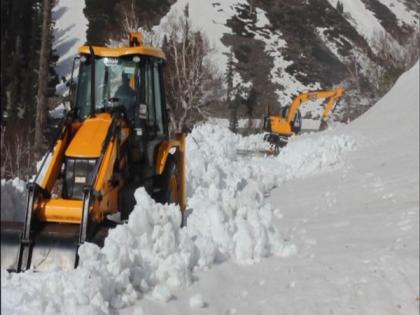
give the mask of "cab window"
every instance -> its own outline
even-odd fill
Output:
[[[152,128],[156,134],[161,135],[165,134],[164,126],[162,110],[161,86],[158,63],[157,61],[150,58],[145,67],[145,103],[148,108],[148,115],[147,119],[149,128]]]

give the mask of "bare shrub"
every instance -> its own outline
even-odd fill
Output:
[[[33,130],[23,124],[15,123],[17,124],[2,125],[1,130],[1,178],[13,178],[18,177],[22,179],[26,179],[33,174],[34,168],[34,160],[32,138]]]
[[[208,106],[220,96],[217,91],[221,91],[222,80],[217,74],[216,70],[206,58],[210,51],[209,45],[205,36],[199,31],[194,31],[191,24],[187,5],[182,16],[178,16],[174,15],[170,17],[167,27],[167,34],[164,38],[162,47],[167,57],[166,74],[167,104],[168,102],[171,132],[179,132],[192,128],[194,123],[208,116]]]

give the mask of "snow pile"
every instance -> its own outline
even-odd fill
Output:
[[[316,173],[325,168],[329,168],[329,170],[333,170],[335,166],[344,166],[340,163],[342,154],[356,148],[356,141],[352,136],[346,135],[326,135],[319,137],[312,135],[303,136],[299,139],[292,139],[286,147],[282,149],[278,157],[280,166],[278,175],[284,179],[295,178],[301,178]],[[364,139],[358,139],[359,143]]]
[[[23,222],[24,218],[26,203],[26,183],[18,178],[14,178],[9,180],[1,179],[1,221],[14,221]]]

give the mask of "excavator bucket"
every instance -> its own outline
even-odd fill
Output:
[[[50,270],[55,266],[59,266],[63,269],[70,269],[74,267],[75,256],[75,252],[78,236],[78,231],[75,231],[74,227],[68,226],[64,229],[60,226],[58,230],[52,225],[50,225],[37,232],[37,235],[33,239],[31,255],[28,266],[22,266],[23,270],[28,269],[32,269],[36,271],[41,271]],[[1,222],[1,268],[11,271],[18,271],[18,260],[21,238],[23,227],[23,223],[11,222]]]
[[[8,270],[13,269],[16,264],[17,254],[20,241],[20,236],[22,232],[23,222],[15,222],[1,221],[1,270],[8,269]]]

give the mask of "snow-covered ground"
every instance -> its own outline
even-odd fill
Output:
[[[189,288],[173,292],[178,298],[170,302],[171,307],[147,299],[126,310],[121,314],[152,314],[387,314],[418,314],[419,310],[419,117],[419,64],[417,63],[378,104],[351,125],[311,136],[312,140],[345,134],[355,139],[363,139],[355,150],[343,156],[343,164],[333,171],[320,173],[307,177],[286,180],[279,178],[279,186],[270,193],[266,200],[279,209],[279,214],[273,218],[274,224],[290,242],[297,245],[297,254],[286,258],[271,257],[253,265],[239,266],[232,262],[216,266],[209,271],[201,271],[196,274],[198,280]],[[190,308],[198,293],[205,304],[202,309]],[[296,138],[296,145],[304,140]]]
[[[314,135],[296,136],[278,157],[249,157],[238,154],[237,149],[258,150],[262,148],[261,135],[243,139],[218,126],[204,125],[194,129],[188,140],[188,196],[189,212],[187,228],[179,229],[180,219],[176,207],[155,204],[141,189],[136,192],[137,205],[128,223],[112,231],[103,249],[87,244],[81,248],[81,265],[78,269],[66,272],[58,269],[45,273],[8,274],[2,270],[2,312],[11,314],[106,313],[119,310],[124,314],[194,313],[211,314],[254,314],[258,311],[267,314],[278,314],[279,309],[288,314],[338,313],[410,314],[418,311],[418,270],[419,168],[418,65],[403,76],[388,95],[365,115],[350,125]],[[390,134],[388,126],[398,126]]]

